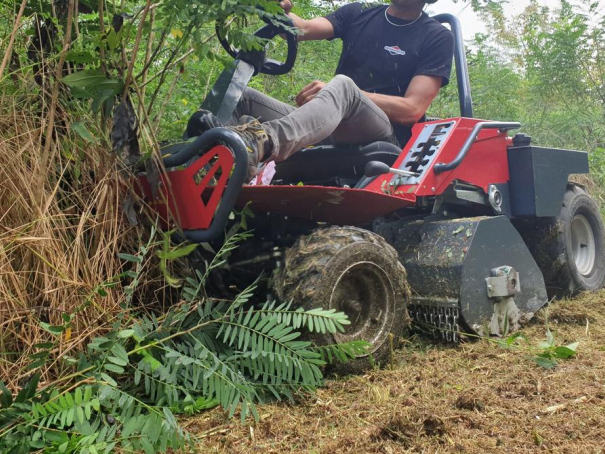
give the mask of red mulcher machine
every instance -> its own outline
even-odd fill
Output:
[[[265,271],[270,278],[268,289],[278,299],[294,301],[305,308],[331,308],[347,313],[352,323],[344,333],[326,335],[317,341],[330,343],[364,339],[373,344],[372,355],[380,362],[389,352],[389,333],[399,336],[410,318],[446,341],[456,342],[462,333],[496,337],[519,328],[553,297],[602,287],[605,279],[604,228],[598,207],[581,185],[569,182],[569,175],[589,173],[587,152],[536,147],[524,133],[510,138],[507,132],[522,127],[519,123],[485,121],[473,118],[470,85],[461,30],[457,18],[441,14],[434,19],[450,25],[456,41],[455,56],[461,117],[415,124],[412,137],[403,149],[382,141],[365,145],[319,146],[304,149],[278,165],[271,185],[244,186],[248,156],[244,144],[236,134],[226,128],[215,128],[163,151],[164,174],[155,201],[145,174],[139,178],[149,204],[167,221],[169,229],[178,228],[189,242],[223,242],[232,210],[249,206],[256,216],[248,222],[255,235],[230,256],[222,276],[226,289],[241,286]],[[267,59],[264,52],[238,52],[223,38],[222,45],[235,59],[235,65],[222,74],[202,107],[214,112],[223,123],[230,118],[249,80],[259,72],[276,75],[289,73],[296,59],[297,41],[287,24],[270,20],[256,35],[267,40],[285,34],[289,52],[284,63]]]

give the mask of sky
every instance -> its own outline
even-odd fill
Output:
[[[457,4],[452,0],[439,0],[435,5],[431,5],[429,11],[436,13],[449,13],[457,16],[461,22],[464,35],[467,40],[472,38],[477,33],[485,33],[486,29],[484,24],[474,12],[468,3],[459,1]],[[526,6],[530,3],[529,0],[510,0],[504,7],[506,15],[510,17],[522,12]],[[539,4],[552,8],[556,8],[560,6],[560,0],[538,0]]]

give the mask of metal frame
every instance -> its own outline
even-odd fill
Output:
[[[182,235],[190,241],[198,243],[208,242],[219,238],[223,232],[229,216],[236,202],[245,180],[247,174],[248,154],[246,146],[240,137],[234,132],[225,128],[215,128],[208,131],[189,144],[176,154],[163,158],[163,163],[167,168],[171,168],[186,165],[202,153],[217,144],[226,144],[234,156],[235,166],[225,188],[223,196],[218,207],[214,213],[214,217],[208,229],[183,230]],[[181,236],[179,231],[177,238]]]
[[[521,123],[515,122],[478,122],[464,144],[457,156],[454,160],[449,163],[439,163],[434,166],[434,172],[438,174],[456,169],[462,162],[465,158],[480,132],[484,129],[497,129],[501,131],[506,131],[521,128]]]
[[[442,23],[448,23],[454,36],[455,44],[454,55],[459,95],[461,115],[462,117],[473,118],[473,109],[470,80],[467,63],[464,41],[460,22],[456,17],[450,14],[439,14],[432,18]]]

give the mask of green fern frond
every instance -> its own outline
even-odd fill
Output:
[[[323,361],[324,361],[328,364],[333,364],[337,362],[345,363],[352,359],[355,359],[356,357],[368,354],[368,350],[372,345],[365,341],[350,341],[352,342],[322,346],[315,346],[311,348],[312,351],[317,353]]]
[[[222,361],[215,353],[207,349],[199,351],[186,351],[186,346],[180,346],[178,350],[166,349],[167,369],[173,374],[177,374],[182,383],[191,390],[196,390],[209,399],[217,399],[223,408],[229,411],[229,415],[233,415],[238,406],[244,401],[251,403],[258,399],[253,386],[236,370],[227,363]],[[257,416],[255,407],[250,405],[250,411]],[[242,406],[242,412],[246,411]]]
[[[307,328],[310,332],[332,333],[339,332],[344,332],[345,326],[351,324],[347,316],[342,312],[338,312],[334,309],[327,310],[319,308],[308,310],[304,310],[303,308],[291,309],[293,302],[283,303],[278,306],[276,301],[265,303],[262,308],[257,310],[258,314],[276,317],[278,321],[290,325],[295,329]]]

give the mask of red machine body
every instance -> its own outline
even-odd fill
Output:
[[[182,168],[168,169],[166,173],[161,174],[158,189],[158,193],[154,196],[147,176],[141,175],[139,179],[142,192],[149,204],[159,215],[164,222],[164,228],[170,225],[169,219],[174,219],[182,230],[196,230],[209,228],[223,195],[234,164],[234,157],[231,151],[224,145],[218,145],[196,158],[194,162]]]
[[[443,140],[432,164],[422,175],[419,184],[398,186],[396,191],[404,199],[415,202],[417,197],[441,195],[453,180],[459,180],[480,187],[487,193],[489,184],[505,183],[509,180],[507,148],[513,144],[507,133],[494,130],[483,130],[475,141],[467,156],[455,170],[438,174],[432,171],[436,163],[447,163],[453,161],[469,137],[475,126],[484,120],[461,118],[456,118],[448,120],[418,124],[413,128],[413,135],[402,154],[393,167],[397,169],[401,165],[410,149],[418,140],[423,130],[431,125],[453,122],[452,131]],[[385,182],[390,183],[394,175],[384,175],[368,186],[367,190],[380,191]]]
[[[241,208],[249,203],[253,211],[272,212],[307,220],[337,224],[361,225],[405,207],[415,207],[419,197],[429,197],[441,195],[455,179],[481,188],[487,193],[489,185],[505,183],[509,180],[507,148],[512,144],[506,133],[495,130],[483,130],[475,141],[466,157],[456,169],[441,173],[434,172],[434,166],[438,163],[447,163],[454,160],[474,128],[482,120],[462,118],[455,118],[418,124],[413,129],[413,135],[393,167],[398,169],[414,151],[414,147],[425,147],[422,137],[423,132],[438,125],[449,125],[446,132],[441,135],[435,146],[436,150],[429,165],[423,168],[417,181],[408,185],[396,175],[388,174],[380,176],[363,189],[310,186],[244,186],[239,195],[236,207]],[[225,146],[219,145],[198,157],[194,162],[184,168],[170,169],[162,177],[160,196],[153,201],[154,208],[165,220],[169,211],[183,230],[208,229],[220,202],[234,162],[233,156]],[[142,177],[143,188],[148,200],[152,200],[151,189],[146,177]]]

